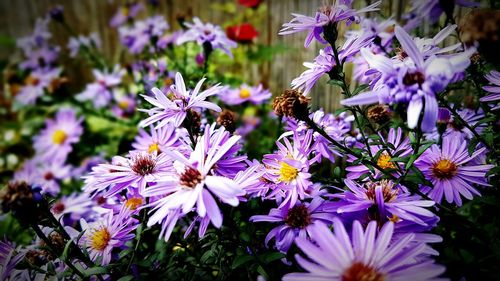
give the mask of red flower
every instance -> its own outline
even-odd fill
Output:
[[[259,34],[253,26],[249,23],[244,23],[240,25],[230,26],[226,28],[226,33],[228,37],[229,38],[240,43],[249,43],[253,41],[258,35]]]
[[[254,8],[258,7],[258,5],[264,0],[238,0],[239,4],[240,4],[249,8]]]

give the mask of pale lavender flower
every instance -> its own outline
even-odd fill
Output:
[[[81,218],[86,216],[91,210],[95,203],[94,203],[87,193],[79,193],[75,192],[67,196],[62,196],[59,200],[55,201],[50,210],[51,212],[57,220],[61,220],[67,225],[71,223],[77,221]]]
[[[213,225],[218,228],[222,225],[222,215],[214,197],[231,206],[238,206],[240,197],[246,192],[232,179],[226,177],[211,175],[214,167],[218,162],[239,140],[240,136],[233,136],[228,139],[223,139],[224,131],[220,131],[212,136],[213,142],[210,147],[205,146],[206,141],[212,137],[205,135],[198,140],[194,151],[190,154],[189,159],[176,150],[168,150],[163,153],[170,155],[175,160],[174,165],[175,171],[168,175],[158,180],[157,184],[149,187],[141,193],[146,197],[158,197],[160,198],[149,205],[153,205],[148,223],[148,227],[158,223],[168,227],[174,227],[165,221],[177,220],[170,217],[173,214],[181,215],[176,210],[180,209],[182,214],[190,213],[195,207],[197,215],[203,218],[208,217]],[[170,233],[164,229],[164,233]]]
[[[126,118],[131,117],[135,113],[136,107],[136,103],[137,103],[135,95],[125,95],[127,94],[119,95],[115,94],[114,100],[115,104],[111,107],[111,111],[116,117],[121,118]]]
[[[101,108],[109,104],[112,99],[113,95],[113,88],[120,84],[122,80],[123,75],[125,74],[125,70],[118,65],[116,65],[111,72],[106,71],[102,71],[95,69],[93,71],[95,82],[87,85],[84,91],[76,96],[76,99],[80,101],[92,101],[94,106],[97,108]]]
[[[52,82],[57,79],[60,75],[62,70],[61,68],[53,68],[51,69],[37,69],[31,72],[25,80],[25,85],[20,89],[19,93],[15,97],[16,101],[24,105],[31,105],[35,104],[38,98],[44,95],[45,91],[52,90]]]
[[[415,163],[415,165],[433,185],[433,187],[428,187],[424,186],[421,188],[423,192],[428,194],[429,197],[439,204],[442,200],[444,195],[447,202],[450,203],[455,202],[458,206],[462,206],[462,196],[471,201],[474,195],[480,196],[480,194],[472,184],[489,187],[486,174],[494,165],[478,164],[472,163],[472,160],[480,155],[486,148],[477,149],[470,157],[467,149],[468,143],[459,138],[448,136],[443,139],[441,147],[434,145],[424,152]]]
[[[144,9],[144,7],[143,3],[139,2],[131,2],[119,7],[118,11],[115,14],[111,19],[109,25],[112,27],[116,27],[120,26],[133,19],[138,15],[138,13]]]
[[[220,93],[219,96],[221,100],[225,103],[229,105],[237,105],[241,104],[245,102],[249,102],[253,104],[258,105],[263,103],[270,99],[272,95],[268,89],[264,89],[262,83],[257,86],[251,87],[243,83],[239,88],[235,89],[229,89]]]
[[[153,39],[159,39],[169,27],[169,26],[164,17],[159,15],[155,15],[142,21],[135,22],[133,26],[123,26],[119,28],[119,32],[120,40],[123,45],[127,47],[132,54],[138,54],[142,52],[145,48],[149,44],[153,43]],[[150,50],[154,51],[154,47]]]
[[[81,246],[86,248],[89,253],[91,259],[95,262],[99,261],[99,264],[103,265],[107,265],[110,263],[112,256],[111,252],[114,248],[118,248],[122,246],[127,242],[133,239],[135,235],[132,232],[138,225],[137,221],[130,216],[130,210],[127,208],[123,208],[116,216],[111,209],[102,219],[88,224],[84,219],[79,220],[84,232],[82,238],[79,242]]]
[[[19,64],[19,67],[23,70],[35,70],[41,68],[53,67],[55,63],[58,58],[60,50],[60,46],[44,46],[33,50],[27,55],[26,59]]]
[[[139,189],[139,191],[143,191],[146,187],[148,183],[152,183],[169,176],[172,171],[172,163],[170,158],[163,153],[158,154],[141,151],[139,152],[131,152],[128,157],[114,156],[112,164],[101,164],[93,168],[91,173],[85,177],[84,191],[95,195],[104,191],[101,195],[105,197],[110,197],[130,187]]]
[[[333,50],[331,46],[327,46],[325,49],[321,50],[318,56],[314,60],[314,62],[305,62],[303,65],[310,69],[302,73],[299,77],[294,79],[291,84],[294,89],[302,90],[304,95],[307,95],[320,78],[331,71],[337,64],[334,55]],[[346,41],[338,53],[338,57],[341,64],[352,60],[354,55],[358,53],[362,47],[366,47],[371,44],[374,37],[370,35],[366,36],[364,34],[360,35],[353,33]]]
[[[220,112],[221,108],[215,104],[204,100],[208,97],[216,94],[223,88],[217,84],[201,92],[200,91],[202,85],[206,78],[204,78],[198,82],[194,90],[187,90],[182,76],[180,73],[176,73],[175,80],[175,85],[170,86],[171,97],[167,97],[160,89],[154,87],[151,91],[154,93],[154,98],[145,95],[141,95],[149,102],[156,107],[149,109],[140,109],[140,111],[146,112],[151,116],[141,122],[140,126],[145,127],[157,122],[156,128],[160,128],[171,122],[176,127],[180,127],[186,116],[188,110],[197,109],[209,109]]]
[[[285,23],[279,33],[281,35],[286,35],[304,31],[308,31],[308,34],[305,40],[304,46],[307,48],[314,39],[323,44],[327,43],[321,36],[325,26],[335,24],[341,21],[345,21],[348,25],[352,22],[360,22],[359,14],[373,11],[377,11],[381,1],[378,1],[366,7],[359,10],[356,10],[351,7],[351,1],[347,0],[335,1],[333,5],[323,7],[317,12],[314,17],[311,17],[299,14],[291,14],[295,17],[288,23]]]
[[[495,70],[489,72],[485,77],[489,82],[492,85],[483,86],[483,89],[491,94],[481,98],[480,99],[481,102],[498,102],[500,99],[500,72]],[[493,111],[494,110],[500,109],[500,105],[497,104],[497,105],[493,107]]]
[[[382,104],[404,103],[408,104],[407,113],[408,128],[417,128],[421,111],[425,112],[420,126],[424,132],[431,132],[435,127],[438,111],[438,105],[435,95],[445,89],[447,85],[455,79],[456,75],[463,72],[470,63],[470,57],[474,50],[470,49],[464,52],[444,57],[431,56],[426,59],[412,38],[401,27],[396,27],[396,35],[403,49],[402,57],[403,61],[398,62],[381,55],[375,55],[366,49],[362,49],[361,53],[373,69],[374,68],[381,73],[372,83],[372,90],[341,101],[341,104],[348,106],[373,104],[378,102]]]
[[[24,258],[25,252],[20,252],[12,242],[5,240],[0,240],[0,280],[15,280],[14,276],[17,276],[18,272],[15,268]],[[8,279],[12,277],[14,279]]]
[[[50,119],[45,122],[46,126],[40,133],[33,138],[35,150],[40,157],[45,160],[49,160],[53,161],[57,160],[64,161],[69,153],[72,151],[72,145],[78,142],[83,132],[82,123],[84,117],[77,118],[75,111],[69,108],[62,108],[56,114],[55,119]]]
[[[275,143],[278,147],[278,151],[272,154],[268,154],[264,155],[263,163],[266,165],[266,179],[274,183],[273,189],[267,197],[278,201],[282,201],[279,208],[287,204],[292,207],[299,199],[302,200],[311,196],[312,189],[311,174],[309,171],[310,165],[316,161],[314,158],[310,159],[313,150],[312,141],[312,131],[308,131],[303,137],[294,132],[293,137],[293,145],[287,137],[283,138],[283,144],[279,140]]]
[[[185,23],[188,30],[179,36],[176,41],[176,44],[180,45],[187,42],[192,41],[196,41],[198,45],[203,46],[203,44],[210,44],[213,49],[220,49],[232,58],[232,54],[230,49],[237,47],[237,43],[229,39],[224,31],[220,26],[209,23],[203,23],[198,17],[193,18],[193,23]]]
[[[49,194],[53,196],[59,194],[60,190],[60,183],[62,180],[70,178],[71,166],[65,164],[59,160],[53,160],[50,162],[45,161],[35,160],[37,162],[35,175],[34,180],[30,183],[40,186],[43,194]]]
[[[396,128],[398,129],[391,128],[386,138],[381,134],[379,133],[380,140],[375,141],[370,139],[368,142],[371,155],[378,155],[376,161],[377,165],[386,170],[398,175],[397,167],[404,167],[406,163],[399,161],[391,161],[391,158],[408,156],[412,154],[413,150],[410,145],[410,141],[408,137],[405,137],[401,128]],[[364,174],[370,171],[364,164],[360,164],[358,165],[349,166],[345,169],[348,171],[347,178],[350,179],[356,179],[360,177]],[[378,177],[382,176],[382,171],[376,170],[373,176]],[[347,161],[352,163],[358,159],[350,155]],[[386,145],[379,144],[381,142]]]
[[[450,114],[448,120],[442,125],[446,125],[446,129],[443,133],[443,137],[448,137],[457,138],[465,140],[471,140],[474,136],[473,132],[470,130],[456,118]],[[471,127],[480,135],[485,128],[487,124],[479,124],[476,126],[479,120],[483,119],[485,116],[482,109],[475,110],[466,108],[462,109],[457,109],[458,115]],[[437,128],[430,133],[426,134],[426,139],[439,140],[439,133]]]
[[[325,201],[319,197],[315,197],[310,203],[298,203],[293,206],[285,206],[280,209],[271,209],[269,215],[255,215],[250,218],[250,222],[268,222],[279,223],[279,225],[272,229],[265,238],[266,247],[271,239],[275,237],[276,243],[276,248],[280,251],[285,253],[288,251],[296,237],[309,237],[310,229],[318,222],[322,222],[327,224],[331,224],[336,213],[331,211],[328,212],[323,210],[324,204]]]
[[[343,280],[374,280],[378,281],[387,280],[401,281],[410,280],[434,280],[445,271],[444,267],[436,264],[425,255],[427,248],[426,244],[413,241],[416,235],[411,233],[397,237],[393,237],[394,227],[393,222],[388,222],[379,230],[375,221],[370,222],[365,230],[358,221],[354,222],[351,236],[349,236],[344,226],[339,219],[334,219],[334,233],[325,225],[319,223],[312,227],[310,232],[313,242],[306,238],[300,237],[296,239],[296,245],[308,256],[308,260],[297,254],[295,257],[300,266],[308,272],[302,273],[293,273],[283,276],[283,281],[297,281],[316,280],[320,281]]]

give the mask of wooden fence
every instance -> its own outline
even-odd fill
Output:
[[[14,37],[18,37],[28,34],[31,30],[36,18],[44,14],[48,8],[56,4],[62,4],[65,8],[65,16],[70,25],[79,33],[87,34],[94,31],[99,33],[103,43],[103,52],[110,59],[116,58],[119,45],[116,31],[108,26],[109,20],[116,11],[119,1],[95,0],[0,0],[0,35]],[[288,22],[291,18],[291,12],[311,15],[323,4],[334,0],[266,0],[267,14],[260,29],[259,43],[268,44],[282,43],[287,47],[288,51],[277,55],[272,61],[251,69],[244,69],[250,82],[267,81],[273,93],[278,93],[289,86],[291,81],[306,69],[301,65],[305,61],[312,61],[322,46],[318,44],[312,44],[307,50],[303,46],[305,34],[301,33],[288,36],[281,36],[277,34],[283,23]],[[231,16],[210,7],[215,3],[223,4],[237,0],[160,0],[159,10],[176,29],[175,18],[177,14],[192,10],[192,14],[199,17],[204,21],[209,21],[219,25]],[[312,91],[313,105],[322,107],[330,111],[338,107],[340,98],[339,90],[334,87],[327,85],[325,76]],[[381,12],[386,16],[393,15],[397,20],[407,7],[408,0],[384,0]],[[65,46],[68,38],[67,34],[59,27],[54,30],[54,40]],[[68,72],[75,77],[87,77],[81,73],[83,67],[71,63]],[[4,57],[9,56],[13,53],[13,48],[0,48],[0,56]],[[368,1],[355,1],[355,5],[360,6],[367,4]],[[242,6],[237,8],[243,10]]]

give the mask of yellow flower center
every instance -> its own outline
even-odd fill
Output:
[[[394,169],[395,167],[394,163],[390,161],[391,159],[391,158],[388,153],[384,152],[382,153],[381,153],[377,160],[377,165],[384,169],[388,169],[389,168]]]
[[[24,81],[26,85],[28,85],[37,86],[40,82],[41,81],[37,78],[31,75],[30,75],[24,80],[26,81]]]
[[[280,174],[279,180],[281,181],[290,182],[296,178],[298,174],[298,170],[285,162],[281,162],[280,165],[279,175]]]
[[[243,88],[241,89],[239,94],[240,98],[245,99],[250,97],[251,96],[251,92],[246,88]]]
[[[150,154],[156,151],[157,153],[161,153],[160,148],[158,143],[153,143],[149,145],[148,149],[148,153],[150,153]]]
[[[122,7],[121,10],[122,15],[127,16],[129,16],[129,11],[128,7]]]
[[[123,100],[118,103],[119,108],[123,109],[124,110],[128,109],[129,105],[129,102],[125,100]]]
[[[141,206],[143,202],[142,198],[138,197],[128,199],[125,203],[125,206],[131,210],[135,210],[140,206]]]
[[[435,177],[439,179],[448,179],[453,178],[456,174],[458,169],[457,168],[456,164],[451,161],[447,159],[442,159],[437,162],[434,163],[431,169],[432,172]]]
[[[52,141],[56,144],[61,145],[59,144],[63,144],[67,137],[67,134],[62,130],[59,129],[55,131],[52,136]]]
[[[384,281],[385,277],[384,274],[377,272],[377,270],[360,262],[355,262],[348,268],[343,272],[341,279],[343,281]]]
[[[107,229],[104,227],[94,232],[91,239],[91,244],[92,248],[97,250],[100,251],[104,250],[108,245],[109,241],[111,240],[111,236]]]
[[[393,214],[389,219],[388,217],[389,221],[393,221],[391,222],[396,223],[400,221],[399,217],[398,216]]]

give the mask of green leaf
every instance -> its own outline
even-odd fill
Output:
[[[344,85],[343,81],[339,80],[332,79],[328,81],[328,84],[333,85],[335,85],[342,88]]]
[[[269,276],[262,266],[258,266],[257,271],[259,273],[266,279],[264,280],[269,280]]]
[[[108,272],[107,268],[103,267],[94,267],[92,268],[86,269],[83,273],[88,277],[92,276],[93,275],[98,275],[108,273]]]
[[[262,259],[264,263],[269,263],[276,260],[283,258],[285,255],[279,252],[268,252],[261,256]]]
[[[358,86],[353,90],[352,95],[356,95],[361,92],[368,88],[371,85],[367,84],[362,84]]]
[[[128,275],[124,276],[118,279],[117,281],[129,281],[134,279],[134,276],[132,275]]]
[[[240,255],[235,258],[232,265],[232,268],[235,269],[250,261],[254,259],[254,257],[250,255]]]

